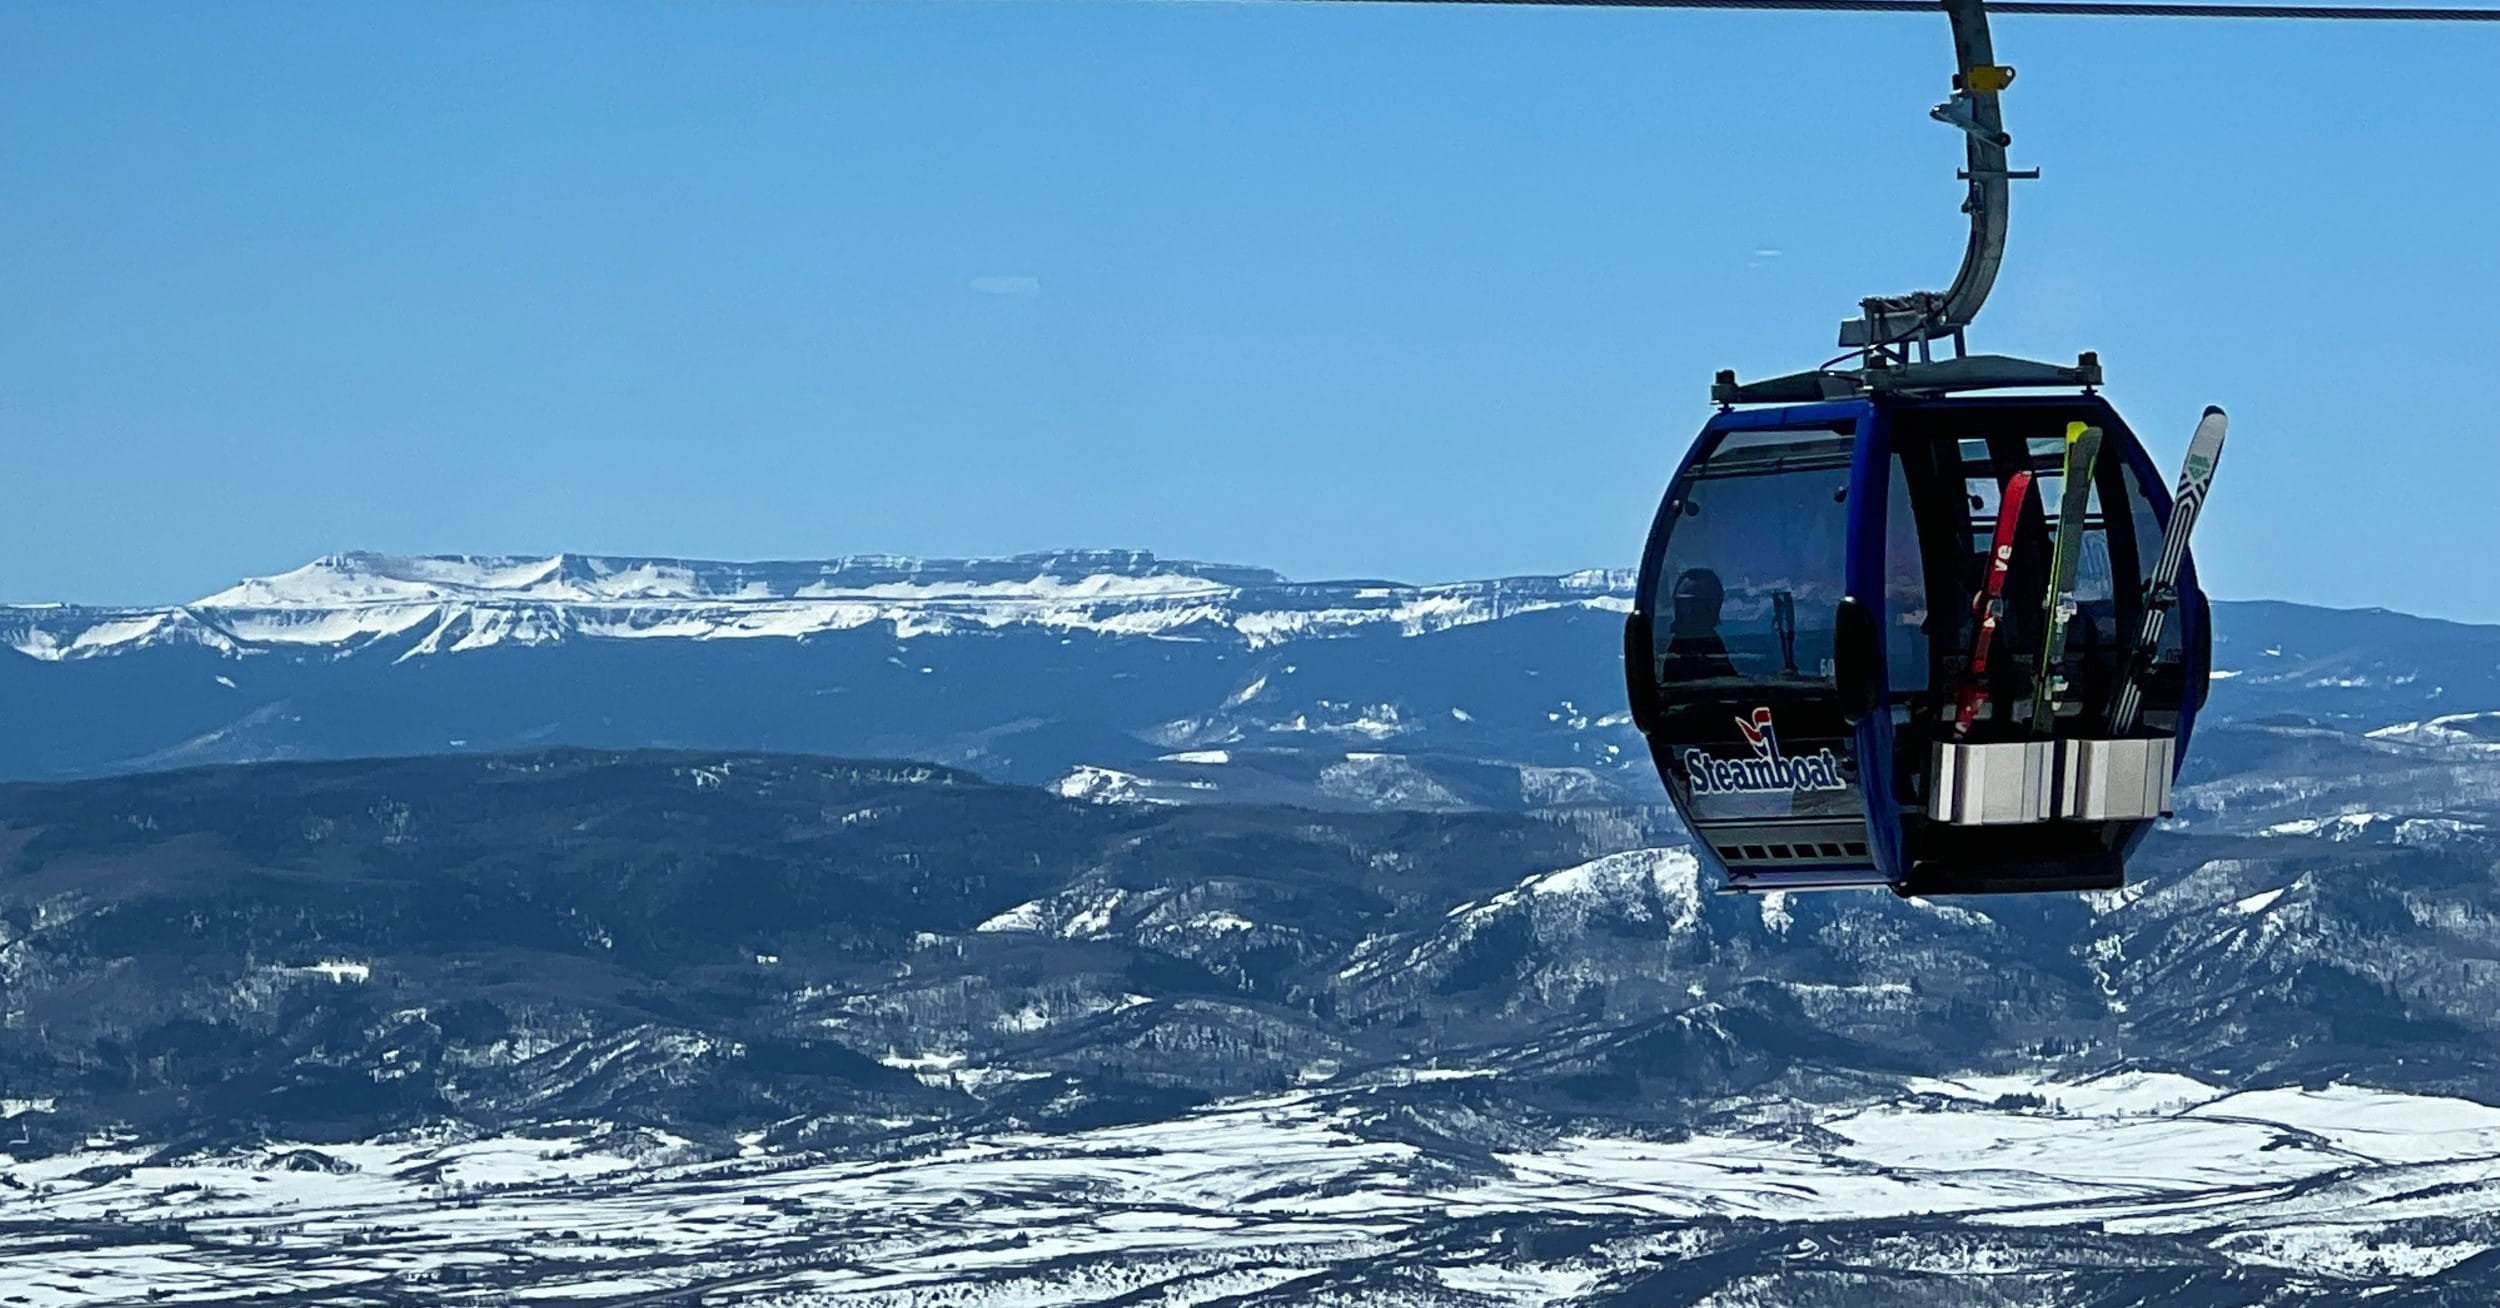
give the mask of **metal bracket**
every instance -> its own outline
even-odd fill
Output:
[[[1930,109],[1930,117],[1959,129],[1977,139],[1991,144],[2000,149],[2010,146],[2012,137],[1999,127],[1991,127],[1979,121],[1973,96],[1964,92]]]
[[[1901,361],[1845,370],[1821,369],[1739,384],[1733,369],[1717,373],[1711,392],[1712,402],[1725,406],[1760,404],[1807,404],[1872,395],[1909,394],[1937,395],[1996,389],[2092,389],[2103,385],[2102,368],[2096,352],[2083,352],[2072,367],[1997,355],[1971,355],[1929,362]]]

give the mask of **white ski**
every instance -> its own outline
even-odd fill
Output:
[[[2143,681],[2157,655],[2169,612],[2177,604],[2179,575],[2183,567],[2190,536],[2211,483],[2227,431],[2227,416],[2221,408],[2208,406],[2191,439],[2163,538],[2162,552],[2146,581],[2142,625],[2128,655],[2108,724],[2112,737],[2124,737],[2135,731],[2143,706]]]

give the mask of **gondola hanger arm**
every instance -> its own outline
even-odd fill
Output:
[[[1870,366],[1880,362],[1885,349],[1958,336],[1974,319],[1990,293],[2002,264],[2009,224],[2011,170],[2005,148],[2012,142],[2001,120],[2000,93],[2014,81],[2014,70],[1996,63],[1984,0],[1941,0],[1950,22],[1956,57],[1952,96],[1930,112],[1932,117],[1964,131],[1968,164],[1961,174],[1970,188],[1963,207],[1971,225],[1961,266],[1945,292],[1869,298],[1861,302],[1861,316],[1841,324],[1839,345],[1868,351]]]

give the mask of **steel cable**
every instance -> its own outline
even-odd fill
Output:
[[[2500,7],[2445,7],[2297,4],[2261,4],[2203,3],[2192,0],[1992,0],[1988,12],[2000,15],[2291,19],[2412,22],[2500,22]],[[1252,3],[1464,5],[1474,6],[1627,9],[1701,9],[1811,12],[1944,13],[1940,0],[1248,0]]]

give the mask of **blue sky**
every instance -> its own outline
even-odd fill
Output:
[[[805,5],[17,5],[0,15],[0,422],[7,438],[0,599],[135,602],[183,599],[332,550],[663,553],[738,558],[1123,546],[1321,574],[1420,579],[1628,564],[1717,367],[1758,375],[1819,362],[1858,295],[1941,285],[1960,251],[1958,139],[1923,117],[1950,71],[1942,18],[1031,0],[852,0]],[[2212,591],[2500,620],[2500,425],[2489,380],[2500,364],[2498,29],[2002,18],[2016,161],[2047,172],[2017,191],[2011,260],[1975,343],[2053,358],[2098,348],[2119,401],[2168,465],[2205,402],[2231,407],[2236,428],[2199,550]]]

